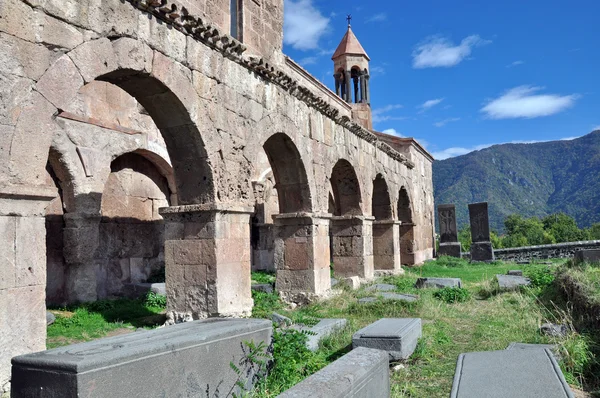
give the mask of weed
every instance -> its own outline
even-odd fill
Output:
[[[251,275],[251,280],[254,282],[258,284],[271,284],[275,283],[275,278],[276,280],[275,274],[271,272],[261,271],[254,271]]]
[[[458,287],[445,287],[434,292],[433,296],[438,299],[447,303],[456,303],[465,302],[471,299],[471,294],[467,289]]]
[[[151,291],[147,293],[147,294],[144,302],[145,306],[149,307],[165,309],[166,307],[167,301],[166,296],[157,294]]]
[[[257,318],[270,319],[274,311],[281,310],[284,306],[279,297],[278,293],[269,293],[258,291],[253,290],[252,295],[254,302],[254,306],[252,312],[252,317]]]
[[[543,288],[548,286],[552,284],[555,278],[555,273],[549,267],[545,265],[532,264],[525,267],[524,271],[524,275],[530,279],[532,287],[538,287]]]

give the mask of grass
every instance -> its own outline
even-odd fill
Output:
[[[163,317],[159,314],[164,313],[165,303],[160,297],[150,293],[146,298],[135,300],[124,299],[114,300],[105,300],[52,310],[56,317],[56,321],[47,328],[47,349],[87,341],[107,336],[113,333],[121,333],[138,328],[144,328],[153,327],[164,322]]]

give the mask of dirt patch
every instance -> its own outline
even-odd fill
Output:
[[[134,330],[136,329],[128,328],[118,328],[120,329],[116,329],[109,332],[103,337],[102,338],[108,337],[112,337],[122,335],[128,334],[136,331]]]

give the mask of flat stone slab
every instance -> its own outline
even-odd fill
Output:
[[[322,339],[339,330],[344,328],[347,323],[347,319],[321,319],[317,324],[311,327],[296,325],[291,326],[295,329],[310,332],[307,336],[308,338],[306,345],[309,350],[314,351],[318,350],[319,343]]]
[[[589,249],[587,250],[581,250],[576,252],[574,257],[576,265],[577,264],[583,262],[593,263],[597,263],[600,262],[600,249]]]
[[[230,391],[240,395],[242,391],[235,385],[239,375],[230,367],[231,362],[239,367],[244,376],[242,382],[251,388],[251,377],[254,371],[248,366],[245,342],[251,341],[258,345],[263,341],[266,347],[271,343],[272,325],[271,320],[245,319],[211,319],[179,324],[140,333],[132,333],[15,357],[12,360],[12,398],[53,397],[69,398],[82,397],[94,398],[117,397],[194,397],[215,395],[215,391]]]
[[[422,327],[420,318],[383,318],[354,333],[352,338],[353,348],[364,347],[382,350],[388,352],[391,361],[395,361],[408,358],[415,350],[418,340],[422,335]]]
[[[252,286],[251,284],[251,289],[255,291],[260,291],[266,293],[273,293],[274,289],[272,284],[253,284]]]
[[[152,292],[158,295],[166,296],[166,283],[129,283],[124,285],[124,291],[127,297],[132,298],[137,298],[145,296],[148,292]]]
[[[442,278],[430,277],[428,278],[420,278],[416,281],[415,286],[417,288],[436,288],[457,287],[462,287],[461,278]]]
[[[508,272],[507,270],[507,275],[516,276],[523,276],[523,271],[521,270],[509,270]]]
[[[360,347],[351,351],[337,360],[278,396],[280,398],[345,398],[349,397],[358,398],[362,397],[375,398],[390,398],[389,361],[388,355],[382,351]]]
[[[517,397],[538,398],[573,398],[573,395],[551,351],[547,349],[513,349],[509,350],[467,353],[459,355],[450,398],[472,398],[476,397],[497,398]]]
[[[513,342],[509,344],[509,346],[505,349],[508,350],[522,350],[543,349],[550,349],[551,351],[555,349],[555,345],[549,344],[537,344],[521,343]]]
[[[413,302],[418,301],[419,297],[420,296],[409,294],[402,294],[385,292],[381,294],[381,297],[385,300],[393,300],[409,302]]]
[[[358,300],[359,305],[360,304],[364,304],[373,303],[378,301],[378,299],[373,297],[366,297]]]
[[[509,275],[496,275],[499,287],[502,290],[513,290],[517,289],[522,286],[529,286],[531,283],[530,279],[521,276]]]
[[[369,291],[387,292],[391,291],[395,291],[398,287],[396,285],[386,284],[377,284],[370,286],[366,289]]]

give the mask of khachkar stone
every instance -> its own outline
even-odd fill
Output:
[[[438,215],[440,235],[440,242],[439,255],[445,255],[460,258],[461,256],[461,245],[458,241],[458,234],[456,220],[456,214],[455,205],[452,204],[438,205]]]
[[[488,207],[488,202],[483,202],[481,203],[469,204],[470,223],[472,240],[471,249],[471,261],[494,261],[494,253],[490,238]]]

